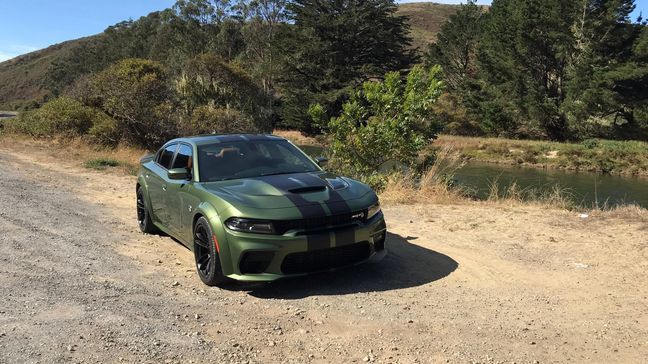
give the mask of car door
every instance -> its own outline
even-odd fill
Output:
[[[165,228],[169,228],[169,216],[166,204],[166,199],[168,184],[167,172],[175,156],[178,147],[178,143],[173,143],[162,148],[158,153],[156,157],[156,163],[151,167],[151,172],[144,177],[147,179],[148,190],[151,204],[151,211],[156,221],[162,224]]]
[[[197,204],[197,200],[189,191],[193,189],[192,176],[186,180],[167,180],[166,203],[169,222],[169,229],[184,240],[191,237],[191,221],[192,211]],[[192,145],[181,143],[178,149],[171,168],[186,168],[191,173],[193,169],[194,155]]]

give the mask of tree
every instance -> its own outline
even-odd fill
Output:
[[[384,81],[367,81],[356,91],[352,93],[351,97],[344,105],[340,116],[331,119],[329,125],[332,142],[331,147],[333,162],[350,168],[349,173],[358,176],[369,176],[378,172],[388,163],[394,162],[407,166],[411,166],[419,152],[434,138],[441,128],[433,109],[434,104],[444,90],[440,67],[436,66],[428,69],[418,65],[413,67],[404,81],[399,72],[391,72],[385,75]],[[321,114],[315,106],[310,112],[320,118]]]
[[[102,109],[117,122],[117,127],[122,139],[137,145],[153,148],[157,147],[178,133],[172,112],[173,106],[170,102],[171,96],[169,92],[167,76],[163,66],[159,63],[152,61],[140,59],[125,59],[107,68],[93,77],[91,82],[93,90]]]
[[[445,124],[444,132],[454,134],[463,134],[478,135],[487,132],[497,135],[500,131],[493,127],[489,127],[487,114],[481,112],[473,113],[469,110],[474,110],[470,106],[478,96],[479,86],[476,80],[478,75],[477,58],[477,53],[482,34],[485,15],[484,9],[476,4],[474,0],[470,0],[466,4],[462,4],[457,12],[449,17],[437,35],[437,41],[429,46],[425,59],[425,63],[428,67],[437,64],[442,67],[444,79],[447,86],[446,92],[437,104],[436,111]]]
[[[240,68],[230,64],[211,54],[205,54],[197,57],[187,63],[180,78],[176,82],[176,89],[187,114],[191,115],[198,106],[209,105],[213,108],[219,108],[236,110],[247,115],[254,120],[259,130],[271,132],[270,119],[272,112],[272,100],[267,98],[261,87]]]
[[[462,4],[457,12],[450,16],[437,35],[437,41],[429,46],[425,61],[428,66],[439,64],[442,68],[445,81],[449,90],[462,90],[468,78],[476,78],[477,68],[477,51],[481,35],[484,12],[480,6],[476,5],[475,0],[469,0],[466,4]]]
[[[502,109],[510,108],[515,110],[515,117],[526,123],[539,127],[549,139],[564,140],[567,136],[567,119],[560,108],[566,97],[565,85],[567,69],[573,49],[574,41],[571,29],[574,23],[576,11],[574,1],[550,0],[531,0],[525,1],[495,0],[492,5],[480,49],[480,73],[491,90],[487,91],[498,100]]]
[[[274,96],[276,89],[276,81],[279,76],[284,57],[277,45],[278,34],[280,27],[284,26],[287,19],[286,0],[241,0],[238,6],[240,18],[244,20],[242,32],[246,45],[243,58],[246,65],[254,77],[259,79],[266,95]]]
[[[631,23],[630,14],[634,9],[634,2],[630,0],[617,0],[604,2],[581,1],[581,12],[575,29],[576,47],[567,85],[568,96],[563,108],[567,114],[571,129],[575,135],[582,137],[592,136],[634,138],[646,136],[648,121],[643,113],[644,108],[648,101],[648,57],[644,48],[648,38],[645,26]]]
[[[349,92],[356,86],[369,79],[382,77],[386,72],[407,68],[414,58],[414,53],[408,48],[411,42],[407,34],[409,30],[404,18],[394,15],[397,8],[393,0],[294,0],[287,5],[288,13],[293,25],[284,29],[281,45],[283,53],[287,55],[285,70],[281,81],[283,101],[282,115],[286,126],[296,127],[308,132],[316,132],[309,123],[306,113],[310,104],[320,103],[329,115],[337,115]]]

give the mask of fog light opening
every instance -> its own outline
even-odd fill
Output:
[[[373,238],[374,246],[376,251],[381,251],[385,249],[386,232],[384,231],[379,234],[374,236]]]

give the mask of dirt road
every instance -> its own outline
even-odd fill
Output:
[[[648,216],[640,212],[623,217],[607,214],[581,219],[577,213],[528,207],[512,207],[481,203],[450,205],[385,206],[390,254],[382,262],[332,273],[256,286],[238,285],[226,290],[203,286],[195,275],[191,252],[167,237],[141,235],[135,224],[134,177],[86,170],[75,160],[61,162],[62,154],[32,145],[30,152],[13,144],[10,151],[4,143],[0,152],[0,362],[281,362],[494,362],[645,362],[648,358]]]

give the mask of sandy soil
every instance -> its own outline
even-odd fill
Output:
[[[419,363],[436,362],[646,362],[648,356],[648,216],[642,211],[630,215],[596,214],[582,219],[577,213],[533,207],[477,203],[442,205],[386,206],[389,254],[382,262],[304,278],[254,286],[238,285],[225,289],[204,287],[195,274],[191,252],[167,237],[142,235],[135,224],[134,177],[120,173],[91,171],[42,145],[5,142],[0,147],[0,363],[29,362],[346,362]]]

